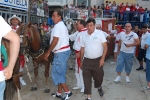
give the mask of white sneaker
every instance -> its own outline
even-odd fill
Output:
[[[81,91],[79,92],[83,93],[84,92],[84,88],[81,88]]]
[[[114,81],[115,82],[120,82],[121,81],[121,77],[119,76],[118,75]]]
[[[126,82],[129,83],[130,81],[129,76],[126,76]]]
[[[25,81],[24,80],[20,80],[20,82],[22,85],[26,85]]]
[[[77,87],[73,87],[74,90],[79,89],[81,89],[81,87],[75,86]]]

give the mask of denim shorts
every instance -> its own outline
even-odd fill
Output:
[[[132,67],[133,63],[134,53],[125,53],[121,51],[120,51],[119,55],[117,59],[117,63],[116,72],[122,72],[125,65],[125,68],[126,74],[130,74],[131,72]]]
[[[6,87],[6,85],[5,81],[1,81],[3,82],[0,82],[0,100],[4,100],[4,91]]]
[[[146,78],[147,82],[150,82],[150,60],[148,59],[146,59]]]
[[[66,82],[66,73],[68,61],[70,54],[70,50],[66,51],[57,53],[54,53],[54,60],[53,60],[51,73],[52,75],[52,79],[54,83],[54,85],[58,86],[56,85],[64,83]]]

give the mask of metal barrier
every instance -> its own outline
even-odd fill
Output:
[[[27,11],[21,10],[16,9],[7,7],[0,6],[0,15],[6,20],[10,17],[15,14],[19,17],[21,18],[23,23],[27,23],[28,21],[28,15]]]

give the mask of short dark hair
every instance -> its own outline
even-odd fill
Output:
[[[144,24],[141,28],[147,29],[147,26],[145,25]]]
[[[89,19],[88,17],[88,21],[87,19],[86,24],[93,22],[94,26],[96,23],[95,19],[90,17]]]
[[[63,15],[62,11],[58,10],[53,11],[56,12],[57,12],[58,16],[60,16],[63,21]]]
[[[80,24],[84,26],[85,28],[86,24],[85,20],[81,19],[77,20],[81,23]]]

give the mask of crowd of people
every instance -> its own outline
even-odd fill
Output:
[[[86,21],[82,19],[77,20],[77,22],[71,23],[74,24],[75,30],[74,34],[68,34],[71,30],[71,24],[70,22],[66,23],[63,22],[63,14],[59,11],[54,11],[52,18],[54,22],[55,26],[48,26],[46,22],[40,23],[41,24],[33,23],[39,29],[42,36],[46,34],[50,35],[50,43],[49,48],[45,54],[43,58],[47,61],[52,51],[54,54],[54,59],[52,64],[51,75],[55,86],[58,86],[56,93],[52,93],[52,96],[58,98],[62,100],[68,100],[73,94],[68,87],[66,81],[66,71],[68,66],[67,63],[71,52],[70,48],[69,40],[74,41],[73,48],[75,52],[75,74],[77,81],[76,86],[72,89],[82,89],[79,91],[87,95],[87,100],[92,100],[91,96],[92,92],[91,93],[92,85],[92,77],[94,81],[94,87],[98,89],[99,96],[103,96],[104,94],[102,87],[104,72],[103,68],[108,48],[107,46],[107,42],[110,38],[114,38],[115,40],[114,58],[114,62],[116,66],[117,77],[115,78],[114,82],[121,82],[121,74],[125,66],[126,76],[126,82],[130,82],[129,76],[131,72],[133,64],[132,62],[135,54],[139,62],[140,66],[137,70],[143,69],[143,58],[146,63],[146,73],[147,85],[146,89],[150,92],[150,72],[149,74],[150,68],[150,34],[147,26],[143,25],[139,31],[138,26],[133,29],[130,23],[126,23],[124,28],[119,25],[116,26],[116,30],[111,30],[107,33],[102,30],[101,25],[96,25],[96,22],[94,18],[90,17]],[[15,15],[14,15],[8,19],[8,23],[12,26],[10,26],[6,23],[2,17],[0,17],[0,21],[4,24],[1,27],[1,38],[3,37],[11,41],[11,46],[10,58],[8,64],[4,70],[3,66],[1,61],[0,64],[0,86],[1,90],[0,99],[3,100],[3,95],[5,88],[5,78],[10,79],[12,75],[14,65],[18,55],[19,50],[19,46],[22,41],[20,36],[20,42],[18,36],[14,35],[16,31],[19,27],[19,22],[21,22],[21,19]],[[20,72],[23,72],[24,62],[20,61]],[[20,77],[20,83],[23,85],[27,85],[23,79],[22,74]],[[19,57],[27,59],[25,54],[19,53]],[[82,9],[86,8],[84,4],[80,5],[82,6],[77,5]],[[65,92],[63,96],[62,94],[63,90]],[[136,53],[137,51],[140,51],[136,54]],[[123,4],[119,6],[123,6]],[[14,37],[12,40],[12,36]]]
[[[72,5],[74,4],[66,5],[65,5],[63,9],[64,10],[64,14],[65,18],[66,16],[70,18],[78,18],[79,15],[82,10],[87,10],[88,12],[87,18],[88,17],[92,17],[96,18],[105,17],[116,17],[117,20],[122,21],[125,16],[128,22],[129,21],[138,21],[143,22],[143,17],[145,12],[146,13],[146,17],[149,21],[150,11],[146,8],[144,8],[138,4],[130,4],[127,2],[126,4],[122,3],[123,4],[117,5],[117,4],[114,0],[112,4],[111,1],[106,1],[106,3],[101,5],[102,6],[98,6],[94,5],[93,7],[89,6],[85,6],[85,5],[83,2],[81,5],[77,4],[77,6]]]

